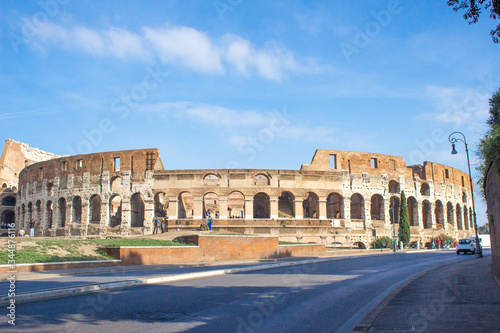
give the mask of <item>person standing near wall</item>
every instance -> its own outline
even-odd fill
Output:
[[[30,237],[34,237],[35,235],[35,224],[36,224],[34,220],[32,219],[31,219],[29,224],[30,230]]]
[[[157,234],[158,233],[159,225],[159,221],[157,217],[155,217],[154,220],[154,225],[153,234]]]

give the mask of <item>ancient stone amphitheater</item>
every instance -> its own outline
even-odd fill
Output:
[[[317,150],[310,164],[303,164],[299,170],[216,169],[212,170],[165,170],[157,149],[143,149],[61,157],[27,165],[19,174],[18,192],[2,198],[15,201],[16,228],[27,228],[30,219],[37,221],[36,234],[45,236],[98,237],[109,235],[128,235],[151,234],[154,217],[159,217],[169,230],[196,230],[209,213],[213,220],[213,233],[276,234],[284,241],[315,242],[351,246],[368,244],[375,236],[392,236],[399,220],[400,196],[403,190],[406,195],[410,218],[412,240],[426,242],[433,236],[444,233],[457,238],[473,234],[469,181],[468,174],[453,168],[430,162],[415,166],[407,166],[402,157],[385,155],[331,150]]]

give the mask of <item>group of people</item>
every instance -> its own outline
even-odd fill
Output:
[[[229,216],[229,219],[241,219],[244,217],[237,215],[233,215],[235,216]]]
[[[29,224],[29,237],[35,237],[35,230],[36,222],[34,219],[30,219]],[[25,233],[24,229],[20,229],[18,233],[18,236],[21,237],[27,237],[26,232]]]
[[[161,228],[161,232],[164,233],[164,223],[167,230],[168,233],[168,221],[167,219],[163,219],[162,221],[157,217],[155,217],[154,220],[153,224],[154,224],[153,234],[157,234],[160,228]]]

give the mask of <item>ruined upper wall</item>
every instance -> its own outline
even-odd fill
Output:
[[[19,172],[25,167],[34,163],[61,157],[60,155],[49,153],[39,149],[31,147],[24,143],[10,139],[6,139],[0,159],[0,183],[3,184],[5,183],[9,186],[17,186]]]
[[[45,179],[53,179],[56,177],[64,178],[71,174],[75,176],[81,176],[85,173],[96,174],[102,174],[103,172],[116,173],[124,172],[128,171],[132,173],[143,172],[150,170],[162,170],[163,166],[161,162],[158,149],[154,148],[150,149],[128,150],[69,156],[33,164],[23,169],[20,174],[19,179],[20,186],[37,181],[42,181]]]
[[[358,174],[365,173],[375,175],[387,175],[390,177],[403,177],[411,179],[420,178],[420,180],[431,181],[465,187],[470,190],[469,177],[466,173],[451,167],[431,162],[426,162],[422,165],[410,166],[409,168],[402,157],[382,154],[367,153],[333,150],[323,150],[321,149],[316,151],[311,163],[302,165],[301,170],[314,171],[347,171],[351,173]]]

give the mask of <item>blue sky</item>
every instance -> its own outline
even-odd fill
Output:
[[[1,1],[0,6],[1,47],[0,52],[0,128],[3,138],[12,138],[53,153],[70,154],[153,147],[159,148],[166,169],[235,168],[264,168],[299,169],[301,164],[309,162],[317,148],[361,151],[403,156],[409,165],[429,160],[467,170],[465,154],[451,155],[447,135],[454,131],[464,131],[473,151],[485,129],[489,97],[500,85],[500,46],[492,42],[489,33],[496,23],[483,14],[477,25],[469,25],[443,1],[259,1],[237,0],[197,1],[100,1],[43,0],[39,1]],[[484,224],[485,205],[479,201],[478,222]]]

